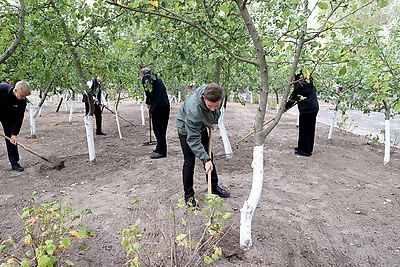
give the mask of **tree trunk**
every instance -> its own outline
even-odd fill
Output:
[[[20,0],[20,6],[19,11],[20,9],[19,18],[19,26],[17,34],[14,40],[8,49],[1,55],[0,56],[0,64],[1,64],[12,55],[23,38],[24,34],[25,25],[25,21],[26,9],[24,0]]]

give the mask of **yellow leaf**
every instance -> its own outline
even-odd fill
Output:
[[[333,30],[329,29],[326,31],[329,36],[332,32],[332,31]]]
[[[141,43],[142,41],[143,40],[138,40],[137,43]]]
[[[345,53],[346,56],[350,56],[350,53],[348,52]]]
[[[75,11],[76,16],[77,15],[79,14],[79,10],[77,8]]]
[[[279,47],[274,48],[278,51],[281,51],[281,48]]]
[[[150,4],[156,7],[158,7],[158,1],[149,1]]]
[[[307,69],[306,71],[306,78],[309,79],[310,79],[310,73]]]
[[[385,199],[385,202],[389,203],[393,202],[389,199]]]
[[[380,84],[380,82],[376,82],[374,85],[374,88],[377,89],[379,88]]]

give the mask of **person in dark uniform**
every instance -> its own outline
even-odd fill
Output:
[[[94,113],[96,121],[96,135],[106,135],[106,134],[102,132],[102,111],[101,104],[103,104],[104,100],[105,100],[103,92],[101,89],[101,84],[104,80],[104,76],[96,76],[98,77],[92,79],[90,89],[89,96],[93,97],[94,101]],[[88,99],[86,94],[84,94],[82,100],[85,104],[86,116],[89,112],[89,104]]]
[[[285,106],[285,112],[297,102],[299,113],[299,127],[298,146],[294,150],[295,154],[308,157],[312,155],[314,144],[315,132],[316,120],[317,114],[319,110],[319,104],[317,98],[316,89],[314,85],[311,76],[308,82],[303,76],[301,72],[300,74],[296,75],[295,74],[294,89],[289,98]]]
[[[167,155],[167,148],[166,135],[170,112],[170,105],[166,89],[161,79],[156,76],[151,74],[150,68],[144,68],[140,70],[139,75],[142,81],[142,85],[144,86],[146,98],[146,103],[149,110],[149,123],[152,123],[153,127],[153,131],[157,140],[157,144],[153,154],[149,157],[153,159],[165,158]]]
[[[22,124],[24,116],[25,109],[27,104],[26,96],[29,96],[31,93],[31,89],[28,83],[24,81],[18,81],[15,86],[5,83],[0,83],[0,121],[3,127],[5,136],[9,137],[13,141],[6,140],[6,144],[8,155],[9,161],[11,164],[12,170],[20,172],[24,171],[24,168],[20,166],[19,161],[19,155],[17,143],[17,135],[19,134]]]
[[[183,178],[184,196],[186,204],[190,207],[199,207],[194,197],[193,182],[196,156],[203,162],[206,174],[211,171],[211,180],[212,194],[225,198],[230,196],[230,192],[222,188],[218,184],[218,177],[214,162],[207,152],[206,148],[208,147],[209,137],[207,130],[209,127],[212,131],[216,126],[221,113],[220,109],[223,96],[223,90],[220,85],[213,83],[207,85],[203,85],[196,89],[195,93],[188,97],[182,105],[177,114],[176,123],[178,134],[184,158],[184,162],[182,172]]]

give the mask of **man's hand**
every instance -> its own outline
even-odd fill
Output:
[[[213,165],[211,160],[205,163],[205,173],[207,174],[213,170]]]
[[[10,142],[14,145],[17,145],[17,136],[15,135],[11,135],[11,137],[9,138],[11,138]]]
[[[213,124],[209,127],[211,130],[215,130],[217,128],[217,124]]]

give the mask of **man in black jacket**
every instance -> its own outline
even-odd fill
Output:
[[[292,107],[296,103],[298,104],[299,116],[299,128],[298,147],[295,148],[295,154],[303,156],[311,156],[313,151],[315,132],[316,120],[317,114],[319,110],[319,106],[317,98],[316,90],[311,77],[308,82],[300,73],[299,75],[295,75],[294,89],[287,102],[285,108],[286,110]]]
[[[104,80],[104,76],[96,76],[98,77],[92,79],[91,81],[90,92],[87,94],[94,99],[94,113],[96,121],[96,135],[106,135],[106,134],[102,132],[102,113],[101,104],[105,105],[106,104],[101,102],[105,100],[103,93],[101,89],[101,84]],[[89,110],[89,104],[88,99],[86,94],[84,94],[82,100],[85,104],[86,115],[88,114]]]
[[[19,134],[22,124],[24,116],[25,109],[27,104],[26,96],[28,96],[32,93],[29,84],[24,81],[20,81],[15,84],[15,86],[5,83],[0,83],[0,121],[3,127],[5,136],[10,137],[12,141],[6,140],[6,144],[8,155],[9,161],[13,170],[20,172],[24,171],[24,168],[20,166],[19,161],[19,156],[17,142],[17,135]]]
[[[165,158],[167,155],[167,148],[166,135],[168,123],[170,112],[170,106],[168,96],[166,92],[166,89],[161,79],[155,76],[152,76],[151,72],[149,68],[144,68],[139,71],[139,76],[142,80],[142,85],[144,86],[146,98],[146,103],[148,107],[150,115],[149,116],[149,123],[152,123],[153,127],[153,131],[157,140],[157,144],[153,154],[149,157],[153,159]]]

